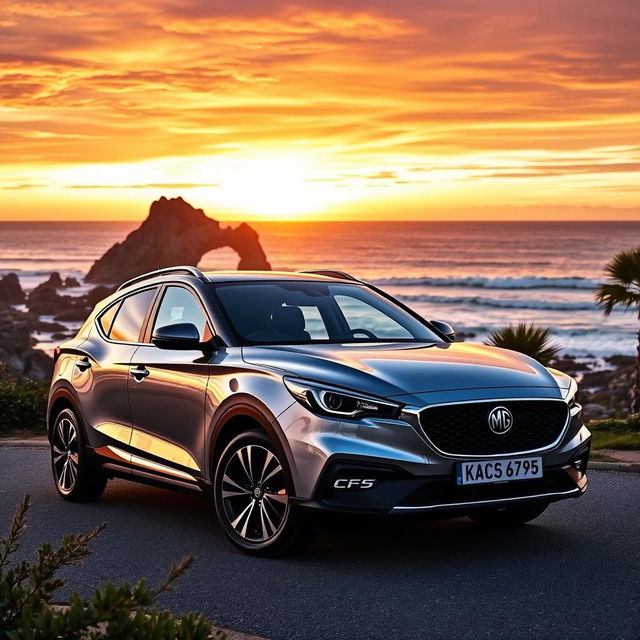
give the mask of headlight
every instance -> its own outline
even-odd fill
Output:
[[[314,412],[337,417],[359,418],[367,416],[372,416],[388,418],[394,418],[398,416],[402,405],[397,403],[327,385],[299,379],[284,377],[284,384],[296,400]]]
[[[570,385],[566,395],[565,399],[570,406],[579,404],[579,389],[576,381],[571,377]]]
[[[546,368],[555,379],[560,389],[563,398],[569,405],[578,404],[579,389],[575,379],[561,372],[551,368]],[[569,377],[569,387],[565,392],[563,389],[564,384]]]

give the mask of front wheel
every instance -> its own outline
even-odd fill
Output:
[[[495,509],[480,510],[469,515],[469,517],[477,523],[486,526],[505,527],[521,525],[533,520],[541,515],[548,507],[548,503],[514,506]]]
[[[57,492],[63,499],[74,502],[79,502],[96,500],[102,495],[107,483],[107,476],[102,470],[94,465],[86,448],[77,416],[71,409],[63,409],[56,417],[51,436],[51,463],[54,480]]]
[[[259,431],[248,431],[233,439],[225,449],[218,461],[215,472],[214,495],[217,514],[226,534],[235,545],[245,552],[256,555],[269,556],[286,555],[298,550],[309,540],[310,532],[304,523],[297,518],[290,500],[292,492],[292,480],[285,461],[267,436]]]

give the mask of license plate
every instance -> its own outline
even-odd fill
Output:
[[[509,459],[467,462],[461,462],[457,464],[457,485],[465,485],[500,482],[540,478],[543,477],[542,459],[538,457]]]

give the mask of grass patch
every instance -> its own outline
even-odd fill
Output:
[[[602,449],[640,450],[640,414],[634,414],[626,418],[620,419],[616,418],[592,421],[587,425],[592,434],[592,446],[593,450]]]
[[[616,433],[592,431],[592,449],[607,449],[630,450],[640,450],[640,433],[636,432],[624,432]]]

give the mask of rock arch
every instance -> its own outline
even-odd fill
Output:
[[[151,204],[149,215],[140,226],[129,234],[123,242],[115,244],[100,258],[93,265],[85,278],[86,282],[105,283],[120,283],[139,274],[157,269],[159,265],[163,267],[177,265],[197,265],[202,256],[209,251],[226,246],[231,247],[239,256],[238,270],[271,270],[270,265],[260,244],[257,232],[244,222],[237,227],[221,227],[219,222],[206,216],[202,209],[196,209],[179,197],[167,200],[164,196]]]

